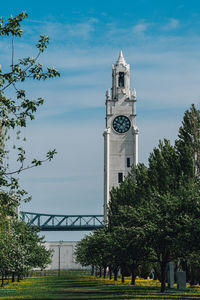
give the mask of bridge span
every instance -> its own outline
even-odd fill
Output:
[[[28,212],[20,211],[20,218],[27,223],[34,227],[38,227],[41,231],[90,231],[95,229],[102,228],[104,225],[104,216],[102,215],[61,215],[47,214]]]

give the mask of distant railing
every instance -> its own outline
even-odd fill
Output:
[[[38,227],[41,231],[88,231],[103,227],[104,225],[104,216],[102,215],[62,215],[46,214],[27,212],[20,211],[20,218],[32,226]]]

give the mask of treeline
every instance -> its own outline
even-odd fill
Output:
[[[120,269],[122,283],[125,275],[131,275],[133,285],[137,275],[147,277],[152,273],[153,278],[161,280],[161,291],[165,292],[167,262],[173,261],[177,269],[187,271],[187,280],[192,284],[200,282],[200,248],[200,184],[199,180],[200,168],[200,112],[193,104],[190,109],[185,112],[182,124],[179,130],[178,138],[172,146],[169,140],[160,141],[158,147],[153,149],[149,157],[148,166],[140,164],[136,167],[132,167],[131,171],[118,188],[113,188],[110,194],[111,198],[108,210],[108,221],[104,228],[96,231],[87,236],[78,243],[76,251],[76,260],[84,266],[97,266],[105,277],[106,270],[109,269],[110,279],[114,273],[115,280]]]
[[[4,279],[7,278],[12,277],[12,282],[14,282],[16,277],[18,281],[28,274],[29,271],[34,268],[38,268],[43,269],[50,263],[51,259],[51,251],[46,249],[44,245],[43,238],[39,237],[36,229],[32,228],[24,222],[19,220],[17,216],[11,215],[13,216],[8,217],[8,215],[0,214],[0,262],[1,284],[3,287],[4,283]]]

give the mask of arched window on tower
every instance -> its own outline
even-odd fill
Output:
[[[119,72],[119,76],[118,85],[120,87],[124,87],[124,72]]]

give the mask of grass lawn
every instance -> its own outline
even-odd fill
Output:
[[[128,278],[125,284],[121,284],[120,281],[116,282],[107,279],[105,280],[85,275],[82,272],[72,271],[65,272],[61,272],[61,276],[53,275],[33,277],[29,277],[18,283],[11,283],[0,289],[0,299],[200,299],[200,290],[198,287],[192,288],[188,288],[185,290],[179,290],[175,289],[171,290],[167,290],[165,294],[161,294],[160,291],[159,282],[151,280],[136,280],[136,286],[131,286]]]

